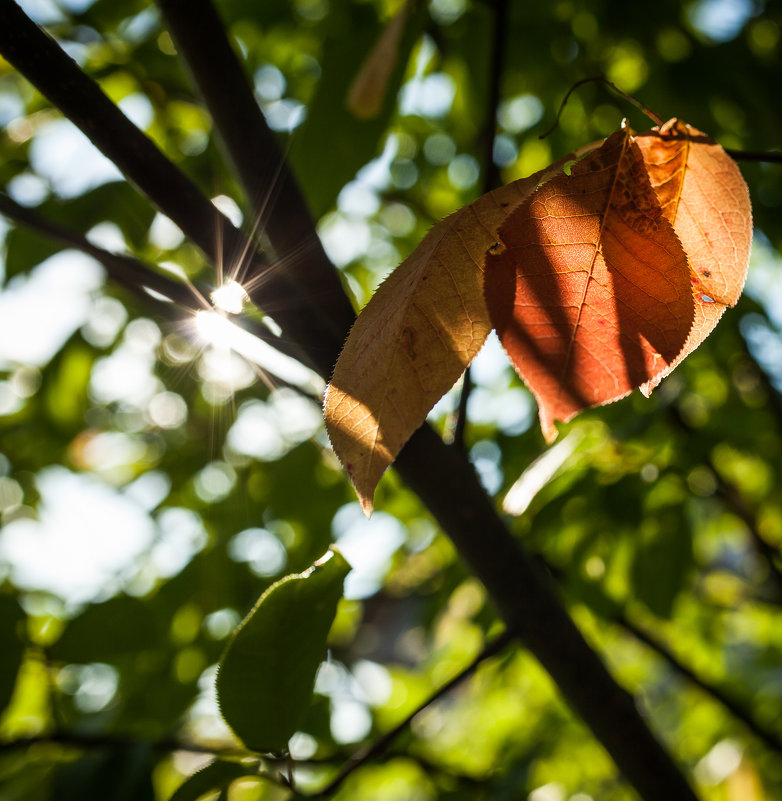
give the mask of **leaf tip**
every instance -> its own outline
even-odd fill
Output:
[[[554,418],[549,414],[545,406],[545,402],[536,396],[539,404],[539,420],[542,433],[545,441],[548,446],[552,445],[558,437],[559,432],[554,422]]]
[[[362,511],[366,518],[369,519],[373,512],[373,497],[370,495],[364,495],[359,492],[359,499]]]

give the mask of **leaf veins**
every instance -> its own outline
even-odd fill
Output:
[[[683,349],[694,320],[694,305],[686,255],[651,186],[640,150],[628,128],[612,134],[600,148],[575,165],[570,175],[560,175],[543,185],[530,199],[511,214],[499,231],[507,250],[487,258],[485,290],[492,321],[513,364],[538,401],[542,429],[549,442],[556,437],[555,420],[567,421],[584,408],[614,401],[665,372]]]
[[[326,394],[324,412],[330,441],[357,491],[366,515],[371,513],[374,491],[379,479],[415,430],[423,423],[429,410],[454,384],[482,346],[492,326],[483,296],[482,275],[485,255],[497,242],[497,230],[504,219],[546,178],[561,171],[569,156],[543,171],[489,193],[434,226],[411,255],[382,284],[357,319],[340,356]]]

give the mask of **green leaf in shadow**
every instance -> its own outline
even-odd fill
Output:
[[[217,677],[218,702],[225,720],[247,747],[262,752],[284,752],[291,735],[297,730],[310,702],[316,673],[325,651],[327,638],[350,566],[338,551],[329,551],[324,557],[303,573],[286,577],[268,588],[234,634],[221,661]]]
[[[315,95],[307,110],[307,117],[293,139],[290,157],[313,215],[317,219],[333,206],[342,187],[355,177],[357,171],[381,152],[381,144],[397,104],[397,97],[413,47],[423,31],[426,20],[425,4],[412,4],[399,21],[400,26],[391,48],[383,53],[384,59],[392,61],[374,100],[378,105],[357,115],[356,87],[378,47],[388,40],[383,31],[391,23],[381,24],[372,5],[339,1],[332,4],[322,60],[322,76]]]
[[[20,637],[24,624],[25,616],[16,599],[7,595],[0,595],[0,712],[4,709],[10,701],[15,687],[17,675],[22,659],[24,651],[24,645]]]

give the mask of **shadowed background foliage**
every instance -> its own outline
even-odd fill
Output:
[[[474,659],[502,627],[488,598],[421,504],[392,471],[380,484],[373,520],[367,523],[326,442],[316,405],[289,386],[267,387],[247,361],[197,337],[186,302],[163,308],[112,282],[88,259],[11,220],[1,223],[5,284],[0,299],[0,692],[0,796],[4,799],[167,799],[210,756],[177,746],[235,747],[213,703],[214,667],[232,630],[263,591],[280,576],[304,570],[336,540],[353,566],[305,724],[290,744],[298,787],[317,788],[362,744],[390,728]],[[492,161],[503,182],[528,175],[561,155],[616,129],[625,115],[638,130],[651,123],[601,85],[585,85],[572,96],[555,133],[540,141],[570,85],[601,72],[664,117],[678,116],[735,150],[766,152],[780,148],[780,7],[773,3],[726,0],[656,3],[652,10],[617,2],[498,3],[443,0],[411,3],[397,29],[392,21],[404,5],[394,0],[226,0],[216,4],[269,122],[292,165],[326,248],[357,308],[435,222],[477,196],[494,180],[485,162],[486,130],[496,124]],[[578,625],[621,684],[630,690],[703,799],[733,801],[776,798],[782,791],[781,487],[782,166],[741,160],[753,200],[756,234],[747,292],[707,341],[646,401],[639,394],[577,418],[552,470],[537,470],[522,487],[522,514],[508,518],[515,537],[549,566]],[[587,729],[563,704],[550,680],[527,651],[513,647],[483,662],[465,682],[422,714],[375,762],[356,771],[337,792],[343,799],[527,798],[533,801],[610,801],[636,797]],[[203,191],[250,230],[255,212],[275,206],[275,166],[258,182],[269,194],[256,198],[235,178],[157,7],[141,0],[33,0],[20,4]],[[5,62],[0,61],[0,179],[7,197],[109,249],[128,252],[150,264],[174,263],[202,286],[219,284],[213,265],[130,185],[100,162],[49,103]],[[533,402],[492,343],[473,369],[464,443],[488,492],[499,502],[543,449]],[[291,794],[276,781],[242,777],[247,767],[226,761],[178,798],[278,799]],[[388,80],[357,96],[369,54],[380,40]],[[431,417],[446,435],[453,429],[458,393],[451,393]],[[308,255],[293,246],[273,255],[282,266]],[[288,382],[318,392],[316,377],[291,373]],[[492,78],[499,68],[499,104],[492,109]]]

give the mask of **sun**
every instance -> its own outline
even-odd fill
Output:
[[[214,306],[217,311],[235,315],[241,314],[244,309],[245,304],[249,301],[249,296],[243,285],[232,279],[227,279],[224,283],[213,291],[210,296]]]

